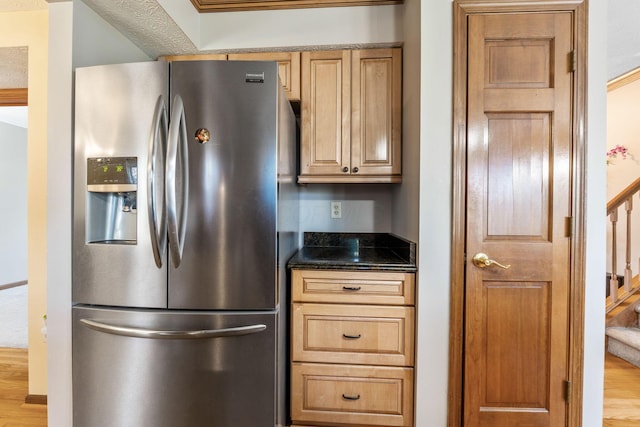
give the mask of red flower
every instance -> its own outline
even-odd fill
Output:
[[[606,154],[607,158],[616,158],[618,154],[620,154],[623,160],[627,158],[628,152],[627,148],[623,146],[617,145],[615,147],[609,150],[608,150]]]

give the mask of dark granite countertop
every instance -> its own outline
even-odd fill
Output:
[[[416,271],[415,257],[416,247],[415,243],[389,233],[334,233],[304,232],[304,245],[288,262],[288,268],[360,270],[386,270],[411,272]]]

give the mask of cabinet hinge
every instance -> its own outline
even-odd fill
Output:
[[[564,381],[565,393],[565,400],[568,402],[570,402],[572,389],[572,385],[571,381],[566,380]]]
[[[575,72],[577,69],[577,52],[574,50],[573,49],[570,53],[570,64],[569,69],[570,67],[570,72]]]
[[[570,238],[574,237],[573,236],[573,217],[565,217],[565,237]]]

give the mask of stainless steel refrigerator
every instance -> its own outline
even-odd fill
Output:
[[[279,83],[277,65],[271,62],[192,61],[168,63],[161,61],[78,68],[75,75],[75,134],[73,272],[73,418],[75,427],[278,426],[286,424],[287,306],[286,262],[298,246],[298,224],[295,117]]]

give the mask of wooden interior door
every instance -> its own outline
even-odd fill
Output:
[[[570,267],[571,243],[567,225],[571,214],[572,80],[572,16],[569,12],[473,14],[468,20],[467,141],[467,194],[464,345],[464,427],[554,427],[566,425],[567,407],[565,388],[568,379]],[[488,254],[489,261],[478,266],[473,262],[474,254]]]

